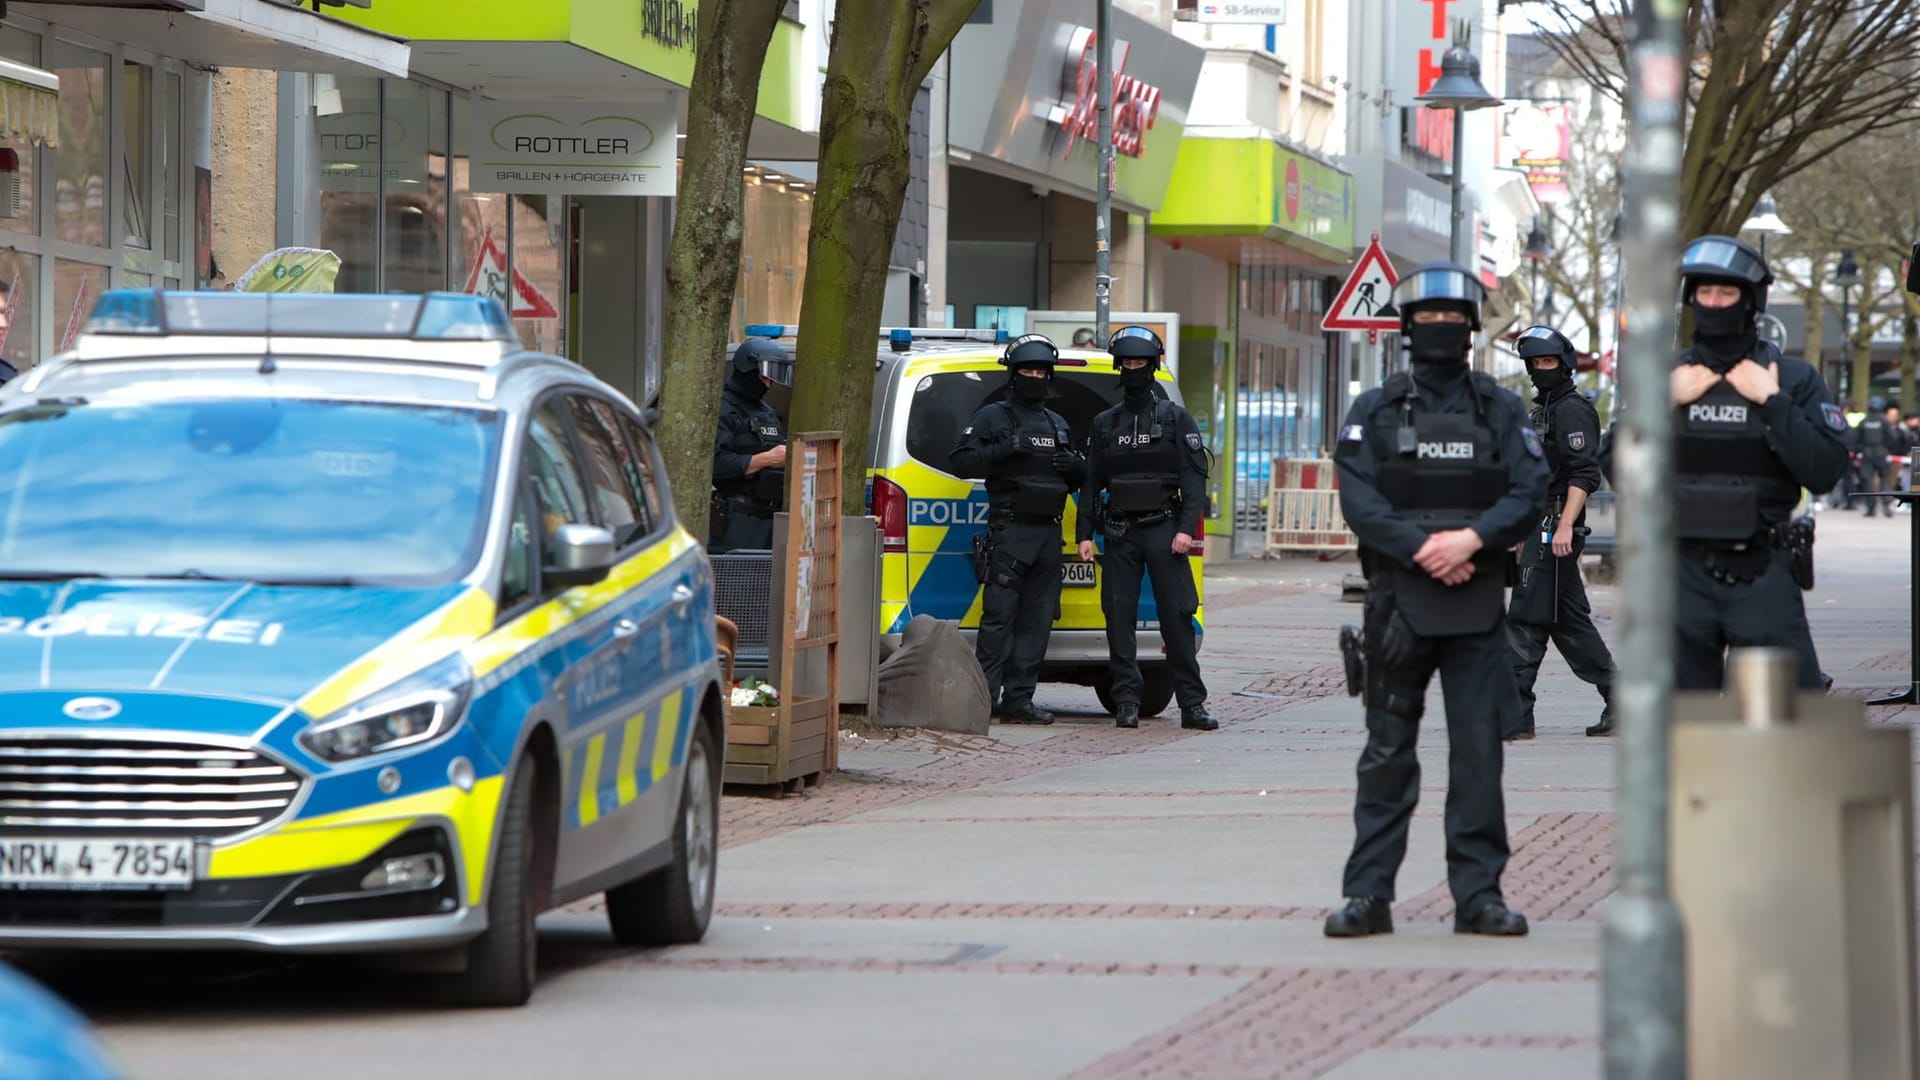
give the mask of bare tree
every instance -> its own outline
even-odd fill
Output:
[[[732,0],[703,7],[697,30],[695,65],[689,97],[687,142],[667,266],[668,296],[658,442],[670,477],[679,518],[696,535],[705,535],[711,487],[713,450],[724,371],[723,360],[741,258],[745,162],[763,66],[784,0]]]
[[[915,94],[980,0],[839,0],[832,32],[822,108],[818,188],[810,229],[791,426],[794,431],[835,430],[844,433],[844,505],[862,506],[874,364],[888,263],[911,172],[909,122]]]
[[[1566,164],[1567,198],[1547,207],[1549,237],[1555,246],[1554,255],[1542,264],[1551,284],[1567,298],[1587,333],[1589,353],[1599,354],[1602,346],[1602,327],[1614,301],[1614,275],[1612,271],[1613,224],[1620,205],[1621,132],[1610,126],[1600,109],[1585,109],[1575,120],[1572,151]]]
[[[1764,191],[1797,175],[1855,138],[1914,122],[1912,79],[1920,67],[1920,23],[1911,0],[1696,0],[1687,7],[1687,129],[1682,172],[1682,236],[1735,232]],[[1540,0],[1536,19],[1550,48],[1586,81],[1617,99],[1624,100],[1630,0]]]

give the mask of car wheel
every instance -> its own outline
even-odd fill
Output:
[[[511,778],[487,900],[488,929],[466,946],[467,960],[465,973],[442,976],[442,997],[453,1004],[477,1007],[517,1007],[529,1001],[536,979],[536,938],[533,890],[535,842],[532,833],[535,770],[531,761],[523,761]]]
[[[1143,686],[1140,706],[1141,716],[1158,716],[1168,707],[1174,696],[1174,688],[1170,671],[1163,663],[1142,667]]]
[[[709,725],[697,722],[685,766],[686,773],[672,836],[672,862],[642,878],[616,887],[605,894],[608,919],[615,940],[625,946],[655,946],[694,943],[703,937],[711,918],[716,873],[719,818],[718,757]]]

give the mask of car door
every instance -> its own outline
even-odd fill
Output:
[[[575,612],[583,653],[579,675],[571,677],[567,696],[570,736],[578,747],[577,785],[566,807],[577,826],[562,843],[560,855],[569,880],[617,881],[629,876],[633,865],[668,840],[674,807],[668,785],[655,785],[654,750],[666,727],[677,728],[685,696],[667,676],[667,626],[681,603],[658,546],[664,537],[631,479],[631,454],[611,403],[595,395],[578,391],[557,399],[557,409],[564,411],[591,520],[615,535],[616,564],[604,582],[578,590],[584,600]]]

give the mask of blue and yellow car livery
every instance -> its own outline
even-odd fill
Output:
[[[482,471],[467,563],[446,581],[354,580],[355,565],[289,580],[206,562],[174,572],[124,571],[130,555],[73,551],[74,576],[7,562],[12,537],[0,525],[0,947],[235,947],[316,952],[398,951],[447,976],[450,997],[482,1004],[517,1004],[531,991],[533,914],[602,891],[617,938],[635,943],[697,940],[710,918],[723,731],[710,575],[703,549],[677,523],[644,417],[575,364],[521,351],[496,303],[464,297],[325,297],[316,316],[234,306],[201,331],[191,325],[200,294],[108,294],[75,351],[0,389],[0,469],[61,460],[60,425],[140,425],[179,409],[208,475],[246,477],[225,498],[296,482],[335,519],[366,499],[422,491],[420,517],[447,528],[431,490],[380,463],[432,455],[371,442],[388,410],[430,410],[422,428],[473,430]],[[309,323],[380,322],[367,302],[419,304],[424,311],[385,333],[330,339]],[[314,462],[311,479],[246,470],[235,455],[276,453],[277,468]],[[20,489],[2,493],[47,532],[83,527],[41,509]],[[276,538],[327,527],[263,502]],[[405,517],[367,553],[433,542]],[[194,537],[165,535],[186,514],[153,509],[162,546],[192,548]],[[454,332],[432,329],[435,303],[455,309]],[[247,448],[249,418],[265,411],[270,431]],[[133,305],[132,330],[116,332],[111,304]],[[60,424],[33,423],[61,400]],[[244,533],[252,516],[223,517]]]

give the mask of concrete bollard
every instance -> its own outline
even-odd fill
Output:
[[[1702,1080],[1808,1080],[1820,1078],[1907,1080],[1920,1075],[1916,1041],[1915,912],[1911,733],[1906,727],[1867,728],[1860,701],[1795,690],[1793,653],[1776,649],[1734,650],[1728,667],[1727,694],[1676,694],[1672,778],[1672,875],[1674,897],[1686,928],[1689,1075]]]

